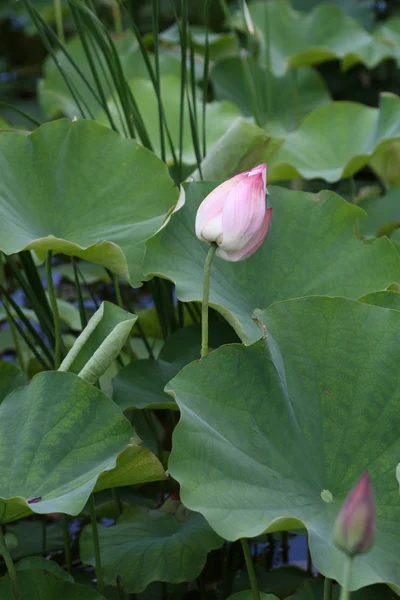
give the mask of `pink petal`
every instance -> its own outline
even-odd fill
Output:
[[[231,191],[227,200],[224,205],[222,216],[222,227],[223,235],[221,245],[222,249],[229,252],[234,251],[241,250],[242,246],[246,244],[248,239],[256,235],[263,223],[265,216],[266,209],[265,196],[265,188],[262,170],[248,175],[246,179],[239,182]]]
[[[196,215],[195,229],[197,237],[202,240],[212,241],[216,241],[216,238],[210,238],[206,229],[210,222],[214,220],[217,216],[222,214],[224,204],[230,192],[238,183],[242,177],[242,175],[237,175],[216,187],[203,201],[200,205]],[[211,225],[211,231],[215,232],[215,227]],[[218,234],[222,234],[220,230]]]
[[[217,256],[225,260],[232,262],[237,262],[245,259],[255,253],[262,244],[268,231],[272,215],[272,208],[268,208],[266,212],[263,224],[256,236],[252,237],[240,250],[231,252],[223,251],[220,246],[216,252]]]

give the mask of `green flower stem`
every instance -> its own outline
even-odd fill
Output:
[[[91,520],[92,532],[93,538],[93,542],[95,557],[95,564],[97,583],[97,588],[100,593],[102,593],[104,586],[103,575],[101,561],[100,545],[99,542],[98,527],[96,515],[96,510],[94,498],[94,494],[91,494],[89,500],[89,505]]]
[[[62,527],[64,544],[65,562],[68,573],[71,574],[72,572],[72,565],[71,550],[69,537],[68,524],[68,517],[66,514],[62,514]]]
[[[57,302],[54,287],[52,276],[52,252],[50,249],[47,254],[46,263],[46,274],[48,291],[50,303],[53,314],[55,337],[54,364],[54,369],[58,370],[61,360],[61,326]]]
[[[207,254],[204,267],[203,297],[202,308],[202,335],[201,354],[201,358],[204,358],[208,353],[208,308],[210,285],[211,262],[217,248],[217,243],[212,243]]]
[[[324,583],[324,593],[323,600],[332,600],[333,582],[333,580],[327,577],[326,576]]]
[[[21,596],[20,595],[17,578],[16,570],[5,540],[3,530],[0,524],[0,555],[2,555],[4,559],[10,579],[13,597],[14,600],[20,600]]]
[[[344,573],[344,581],[341,592],[340,600],[349,600],[350,596],[350,586],[352,566],[353,562],[353,558],[347,555],[346,559]]]
[[[255,571],[251,556],[248,542],[246,538],[241,538],[240,540],[242,547],[249,579],[252,592],[253,596],[253,600],[260,600],[260,594],[258,588]]]

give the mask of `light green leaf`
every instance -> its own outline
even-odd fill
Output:
[[[230,595],[227,600],[253,600],[254,596],[252,591],[250,590],[245,590],[240,592]],[[279,600],[277,596],[270,594],[266,594],[262,592],[259,592],[260,599],[263,600]]]
[[[105,283],[109,282],[110,278],[106,270],[102,266],[84,261],[79,261],[77,265],[79,272],[83,275],[85,282],[89,285],[100,282]],[[57,272],[61,273],[63,277],[73,283],[75,283],[75,277],[73,268],[71,264],[63,264],[53,268],[53,273]]]
[[[159,131],[158,110],[158,103],[153,84],[147,79],[134,78],[129,83],[137,103],[156,155],[161,155]],[[161,92],[166,119],[176,153],[179,157],[180,105],[178,101],[181,85],[179,77],[172,75],[160,77]],[[207,104],[206,111],[206,127],[207,143],[209,150],[240,115],[240,110],[233,104],[227,101],[221,102],[215,101]],[[189,113],[186,105],[184,120],[184,125],[182,149],[182,160],[188,165],[196,165],[196,158],[192,138]],[[109,109],[120,130],[123,131],[119,110],[116,101],[113,99],[108,102]],[[198,124],[198,131],[202,131],[202,101],[198,97],[196,105]],[[167,138],[166,147],[167,163],[172,164],[172,155]],[[100,122],[106,124],[108,119],[102,111],[97,117]]]
[[[369,553],[358,557],[354,562],[351,583],[352,590],[376,583],[389,583],[400,592],[400,581],[397,558],[400,551],[400,502],[395,474],[400,450],[400,388],[396,374],[400,358],[400,313],[342,298],[309,297],[277,303],[258,315],[266,331],[266,338],[249,347],[239,345],[223,346],[201,361],[187,366],[167,386],[181,409],[181,420],[174,432],[173,448],[169,463],[170,474],[180,483],[182,500],[188,508],[202,513],[217,533],[230,540],[305,526],[308,530],[310,550],[314,565],[321,573],[342,583],[344,558],[333,542],[332,534],[334,522],[346,496],[364,469],[369,470],[377,506],[376,541]],[[329,491],[334,499],[327,503],[321,496],[323,490]]]
[[[39,83],[38,90],[39,102],[44,113],[50,120],[64,115],[70,118],[82,116],[80,111],[68,88],[62,75],[51,57],[48,57],[44,65],[44,79]],[[112,39],[119,58],[126,78],[137,76],[147,77],[147,69],[133,34],[129,32]],[[94,117],[101,107],[98,101],[84,82],[64,53],[60,51],[57,55],[57,60],[73,88],[79,90],[82,105],[88,107]],[[98,89],[93,76],[93,72],[87,59],[79,37],[77,36],[68,41],[65,46],[66,50],[78,66],[87,81],[98,97]],[[92,53],[92,58],[97,70],[100,83],[107,98],[114,92],[115,87],[104,57],[101,53]],[[162,70],[164,70],[164,56],[161,52],[160,63]],[[179,61],[175,61],[177,73],[180,67]],[[169,65],[172,59],[168,59]]]
[[[70,328],[74,330],[81,330],[81,325],[79,311],[74,305],[60,298],[57,298],[57,304],[61,321],[67,325]],[[34,310],[22,307],[20,307],[25,316],[31,321],[38,322],[38,318]],[[7,321],[7,314],[4,308],[0,306],[0,321]],[[10,307],[11,314],[15,317],[16,313]]]
[[[400,175],[398,167],[400,160],[400,142],[396,140],[383,145],[379,148],[377,150],[369,161],[369,165],[386,187],[388,189],[400,186]]]
[[[164,507],[159,510],[145,510],[138,507],[132,507],[124,511],[113,527],[99,526],[99,534],[104,578],[106,583],[114,584],[117,576],[120,575],[126,592],[134,593],[141,592],[153,581],[164,581],[175,584],[185,581],[192,581],[202,572],[208,551],[221,547],[223,541],[210,527],[201,515],[188,511],[181,504],[170,515]],[[80,537],[80,553],[82,561],[87,564],[95,565],[91,527],[85,527]]]
[[[400,293],[396,291],[392,290],[387,290],[368,294],[359,298],[359,301],[372,305],[387,308],[394,310],[400,310]]]
[[[366,199],[359,205],[367,212],[367,217],[359,222],[360,233],[365,237],[375,237],[383,235],[390,235],[395,229],[400,227],[400,188],[394,188],[385,195]]]
[[[260,116],[267,131],[277,136],[286,135],[288,131],[296,129],[305,116],[320,106],[330,102],[331,98],[321,75],[314,69],[307,67],[299,68],[295,74],[291,73],[278,78],[272,74],[269,80],[265,70],[257,66],[254,76],[259,84],[259,102],[261,107]],[[246,76],[241,58],[237,57],[231,57],[216,63],[210,75],[216,97],[220,100],[229,100],[237,105],[245,116],[254,115],[254,108],[252,104],[252,92],[248,88]],[[267,88],[271,84],[269,95],[272,105],[268,107],[268,97]]]
[[[355,600],[397,600],[399,595],[392,591],[386,586],[382,585],[373,585],[352,593],[351,598]],[[313,579],[306,582],[301,585],[293,596],[290,596],[290,600],[320,600],[323,598],[324,590],[324,581],[321,579],[317,580]],[[332,593],[332,600],[339,600],[340,592],[340,586],[335,584],[334,583]]]
[[[51,522],[36,520],[27,520],[23,519],[6,525],[6,531],[15,535],[18,540],[18,545],[15,550],[10,553],[14,561],[18,561],[25,557],[31,557],[34,555],[42,555],[44,551],[50,554],[63,548],[63,536],[61,522]],[[43,548],[43,542],[44,528],[45,530],[45,536],[44,544],[45,548]]]
[[[40,514],[59,511],[76,516],[82,510],[101,473],[114,469],[118,457],[129,443],[134,432],[118,407],[99,390],[71,373],[53,372],[44,372],[35,376],[30,384],[14,391],[0,404],[0,522],[4,523],[33,512]]]
[[[6,361],[0,361],[0,404],[4,399],[5,397],[13,391],[16,387],[23,386],[26,382],[26,377],[17,366],[10,362]]]
[[[71,583],[51,572],[36,570],[23,570],[17,572],[17,578],[21,597],[20,600],[41,600],[46,599],[79,600],[101,600],[105,598],[95,590],[87,586]],[[0,596],[2,600],[13,600],[14,598],[11,587],[9,576],[5,575],[0,581]]]
[[[136,436],[131,438],[131,443],[117,456],[116,467],[101,474],[95,487],[95,491],[99,491],[105,489],[152,482],[165,479],[165,471],[157,457],[144,446],[139,438]]]
[[[109,302],[103,302],[100,307],[93,315],[84,329],[77,339],[60,366],[59,370],[75,373],[90,383],[95,383],[117,357],[126,341],[138,317]]]
[[[210,304],[222,314],[246,343],[260,337],[261,331],[252,318],[254,310],[280,300],[313,294],[338,295],[355,298],[370,292],[383,290],[393,283],[400,281],[400,259],[394,246],[387,238],[381,238],[366,247],[355,235],[354,223],[364,215],[361,209],[348,203],[334,193],[325,191],[318,194],[309,194],[271,186],[268,197],[273,209],[271,225],[266,239],[259,250],[246,261],[235,263],[227,262],[216,257],[212,263]],[[211,183],[193,183],[187,186],[186,205],[173,216],[166,227],[149,241],[145,264],[145,272],[163,276],[176,283],[178,297],[183,301],[202,300],[203,268],[207,246],[196,238],[194,224],[196,211],[200,203],[213,187]]]
[[[369,163],[374,154],[400,138],[400,98],[392,94],[382,93],[379,108],[373,108],[353,102],[335,102],[317,109],[306,117],[298,129],[287,136],[284,143],[269,164],[269,182],[284,180],[300,176],[306,179],[320,178],[332,182],[351,176]]]
[[[190,179],[200,180],[202,179],[211,181],[228,178],[254,167],[254,165],[273,158],[283,143],[283,139],[268,137],[265,131],[244,118],[238,118],[209,150],[201,163],[201,173],[197,170],[191,174]]]
[[[178,195],[166,167],[150,152],[137,144],[94,122],[83,120],[75,122],[60,120],[43,125],[31,134],[23,135],[6,132],[0,132],[0,176],[2,183],[0,194],[0,209],[2,216],[0,227],[0,249],[8,255],[26,249],[33,249],[43,257],[47,250],[79,257],[100,264],[125,277],[135,286],[139,286],[142,278],[142,265],[145,249],[145,241],[158,230],[170,208],[176,203]],[[118,211],[114,206],[118,201]]]
[[[49,572],[53,573],[60,578],[70,582],[70,583],[74,583],[73,577],[64,569],[57,563],[53,561],[40,556],[36,556],[32,557],[27,557],[19,561],[16,565],[17,571],[36,570],[40,570]]]
[[[236,53],[238,49],[238,43],[237,36],[233,33],[216,33],[208,30],[208,48],[209,58],[214,61],[228,55]],[[198,25],[191,25],[189,33],[193,44],[193,48],[198,55],[204,55],[207,43],[206,36],[206,28]],[[159,38],[163,41],[163,45],[170,45],[175,48],[180,45],[179,25],[175,23],[160,34]]]
[[[177,331],[171,335],[161,351],[158,360],[147,359],[135,361],[123,368],[113,379],[113,400],[124,411],[131,408],[144,409],[177,409],[176,404],[170,396],[164,392],[165,385],[187,364],[199,358],[201,345],[201,328],[198,324]],[[236,341],[233,331],[225,323],[210,322],[209,347],[214,349],[224,343]]]
[[[294,10],[288,0],[268,0],[268,2],[253,2],[248,6],[261,39],[261,61],[266,55],[266,38],[270,35],[271,63],[273,72],[278,76],[285,74],[288,70],[307,65],[317,64],[330,60],[342,60],[343,68],[347,69],[359,62],[372,69],[383,60],[393,57],[393,45],[387,40],[375,39],[354,20],[343,12],[339,7],[329,3],[318,4],[314,9],[304,13]]]
[[[374,9],[374,5],[371,4],[370,0],[330,0],[330,3],[339,6],[345,13],[358,21],[365,26],[372,24],[375,18]],[[292,0],[292,4],[295,9],[304,11],[305,12],[311,10],[322,1],[320,0]]]

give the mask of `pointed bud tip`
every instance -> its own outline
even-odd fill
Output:
[[[368,472],[364,471],[362,475],[356,484],[349,493],[338,515],[335,527],[334,536],[334,540],[337,546],[343,551],[350,556],[363,553],[368,551],[373,543],[375,535],[375,504],[373,492]]]

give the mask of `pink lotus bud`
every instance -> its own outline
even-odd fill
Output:
[[[240,261],[250,256],[260,247],[267,233],[272,213],[272,208],[266,210],[266,165],[262,164],[251,170],[235,176],[221,184],[208,195],[201,204],[197,212],[195,228],[197,237],[202,241],[215,242],[219,246],[215,254],[228,261]]]
[[[367,470],[365,471],[357,483],[348,495],[342,508],[337,518],[334,533],[334,540],[337,546],[349,556],[367,552],[373,544],[375,533],[375,505],[373,493]]]

